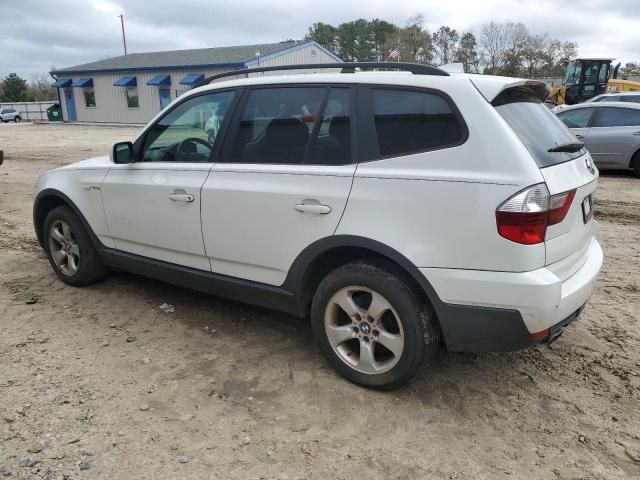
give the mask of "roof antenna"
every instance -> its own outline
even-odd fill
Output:
[[[127,48],[124,23],[124,18],[123,14],[121,14],[117,16],[119,17],[121,21],[122,37],[123,44],[124,50],[124,55],[127,55]]]

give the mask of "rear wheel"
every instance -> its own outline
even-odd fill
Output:
[[[363,386],[378,389],[393,389],[413,380],[426,359],[434,357],[439,348],[440,336],[433,312],[404,281],[383,266],[365,262],[353,262],[333,271],[322,280],[313,299],[311,314],[313,330],[321,351],[331,365],[343,376],[353,382]]]
[[[21,121],[21,117],[20,116],[16,116],[14,119],[15,124],[16,123],[19,123]]]
[[[45,218],[44,227],[44,237],[45,249],[50,263],[58,277],[68,284],[75,286],[81,286],[96,282],[106,276],[107,270],[101,262],[88,234],[76,215],[67,207],[60,206],[51,210]]]
[[[634,175],[638,178],[640,178],[640,151],[637,151],[632,160],[632,165],[631,163],[634,173]]]

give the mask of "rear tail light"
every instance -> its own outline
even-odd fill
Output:
[[[499,206],[496,212],[496,219],[498,232],[502,237],[517,243],[530,245],[544,242],[547,227],[563,221],[571,205],[576,193],[576,189],[551,196],[545,183],[541,183],[530,187],[517,193]]]

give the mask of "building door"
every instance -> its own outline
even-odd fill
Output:
[[[160,108],[163,109],[171,102],[171,96],[170,89],[159,89]]]
[[[65,100],[67,112],[67,121],[76,121],[77,117],[76,116],[76,112],[74,99],[73,90],[71,89],[65,89]]]

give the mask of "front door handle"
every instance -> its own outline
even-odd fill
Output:
[[[327,205],[323,205],[318,203],[302,203],[300,204],[296,204],[294,207],[295,210],[302,213],[327,214],[331,212],[331,207]]]
[[[634,132],[633,135],[638,136],[640,136],[640,131],[636,131],[638,132]]]
[[[193,202],[194,200],[194,196],[185,192],[184,190],[177,190],[169,194],[169,199],[175,202]]]
[[[578,139],[583,140],[584,140],[585,136],[583,135],[577,134],[575,135]]]

